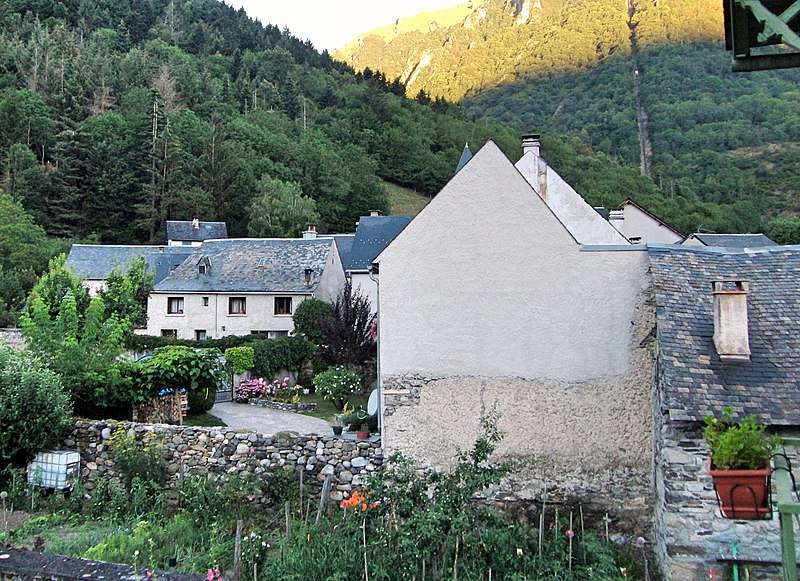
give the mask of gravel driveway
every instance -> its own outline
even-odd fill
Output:
[[[330,425],[324,420],[304,415],[281,411],[259,406],[229,402],[225,403],[216,403],[209,413],[217,417],[226,423],[231,429],[252,430],[267,435],[271,435],[284,431],[295,432],[301,434],[318,434],[325,435],[332,434]]]

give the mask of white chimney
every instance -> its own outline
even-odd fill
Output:
[[[194,218],[192,221],[192,228],[195,230],[199,230],[200,226],[199,220],[198,218]]]
[[[316,227],[317,226],[313,224],[309,224],[306,231],[303,232],[303,239],[315,239],[317,236]]]
[[[523,154],[524,155],[530,151],[531,152],[538,157],[540,156],[540,134],[527,134],[522,136],[522,140]]]
[[[372,217],[381,216],[382,214],[383,213],[379,210],[371,210],[370,212],[370,216]]]
[[[749,282],[745,280],[720,280],[712,282],[712,288],[714,316],[714,327],[713,342],[721,361],[749,361],[751,352],[749,346],[747,295],[749,290]]]

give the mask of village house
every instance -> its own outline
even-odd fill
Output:
[[[224,239],[228,237],[226,223],[224,222],[203,222],[196,218],[190,221],[166,221],[166,232],[167,242],[169,246],[200,246],[204,241],[214,239]]]
[[[103,245],[73,244],[67,258],[67,264],[73,272],[83,279],[83,283],[92,297],[106,288],[106,280],[111,272],[116,269],[121,272],[126,272],[132,260],[143,257],[154,277],[154,283],[158,283],[192,254],[192,250],[186,247],[145,245]]]
[[[480,433],[480,418],[496,409],[504,437],[498,453],[533,463],[507,483],[514,498],[534,501],[546,490],[552,499],[585,498],[613,512],[628,528],[646,527],[652,506],[652,394],[654,314],[646,248],[630,244],[617,234],[618,246],[584,247],[492,141],[482,148],[377,258],[380,269],[380,372],[382,388],[383,444],[389,453],[399,451],[426,466],[443,467],[452,463],[455,449],[468,449]]]
[[[738,414],[754,414],[777,430],[800,426],[797,382],[800,375],[800,266],[797,247],[768,247],[744,251],[665,244],[580,244],[574,232],[586,225],[564,222],[492,142],[479,151],[376,259],[380,269],[380,373],[383,444],[388,453],[399,451],[423,466],[445,468],[453,462],[456,449],[468,449],[480,433],[481,419],[496,411],[503,436],[498,456],[523,460],[525,468],[512,476],[494,494],[509,500],[563,502],[612,519],[614,530],[641,536],[653,544],[662,567],[676,579],[693,579],[730,553],[730,541],[740,539],[740,555],[780,559],[777,521],[737,522],[721,518],[708,470],[708,452],[702,437],[702,417],[731,405]],[[726,300],[713,285],[746,280],[749,327],[734,329],[735,341],[714,340],[714,300]],[[734,352],[748,338],[748,354]]]
[[[241,239],[209,240],[155,287],[148,300],[148,334],[200,340],[232,335],[259,334],[271,337],[288,335],[293,329],[292,315],[298,304],[306,298],[313,297],[332,302],[345,284],[342,262],[333,238],[309,238],[305,239]]]
[[[660,560],[676,579],[694,579],[714,565],[716,558],[731,555],[732,543],[736,541],[741,558],[780,561],[780,538],[777,514],[765,522],[722,519],[708,469],[709,459],[702,432],[703,418],[710,414],[719,417],[723,408],[729,405],[739,418],[752,414],[779,434],[795,435],[800,424],[800,398],[798,392],[800,365],[800,247],[765,247],[745,251],[681,246],[653,247],[649,249],[657,312],[658,348],[655,413],[656,537]]]
[[[684,239],[684,235],[662,220],[629,198],[616,209],[609,211],[609,221],[626,239],[635,244],[655,243],[674,244],[680,243]]]

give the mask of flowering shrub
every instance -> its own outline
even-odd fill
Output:
[[[361,491],[356,491],[347,499],[342,501],[341,505],[342,509],[356,508],[361,512],[365,512],[369,509],[375,509],[379,504],[375,502],[368,502],[370,494],[366,488]]]
[[[241,382],[237,389],[236,396],[236,401],[240,403],[246,403],[249,399],[266,397],[275,399],[277,401],[291,403],[296,399],[298,389],[289,385],[290,378],[288,376],[281,379],[276,379],[270,382],[262,378],[255,378]]]
[[[272,395],[272,384],[261,378],[252,378],[254,379],[245,380],[240,383],[236,390],[236,401],[240,403],[245,403],[251,398],[257,398]]]
[[[360,386],[360,379],[358,374],[341,366],[336,366],[316,375],[313,379],[314,384],[323,397],[330,400],[334,404],[337,409],[342,410],[347,402],[348,398]]]

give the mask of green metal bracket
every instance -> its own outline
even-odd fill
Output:
[[[800,67],[800,52],[782,52],[769,51],[764,54],[752,54],[752,49],[780,45],[800,51],[800,25],[795,21],[800,14],[800,0],[725,0],[724,7],[725,16],[726,48],[734,53],[733,72],[741,72],[796,67]]]

